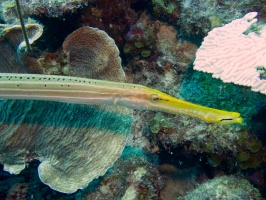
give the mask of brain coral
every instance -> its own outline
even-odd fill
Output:
[[[125,146],[125,143],[129,134],[132,121],[131,113],[128,109],[119,107],[101,106],[74,105],[74,104],[39,101],[20,101],[9,100],[0,102],[0,161],[4,166],[4,170],[17,174],[21,172],[25,167],[25,163],[35,158],[41,161],[38,170],[41,181],[48,185],[53,189],[65,193],[72,193],[81,188],[85,188],[89,182],[105,173],[120,155]],[[83,76],[98,79],[104,78],[108,80],[117,81],[124,80],[125,76],[121,68],[120,60],[118,53],[105,56],[105,60],[101,60],[101,56],[106,53],[105,49],[116,49],[116,45],[110,46],[103,46],[107,43],[101,43],[101,45],[88,50],[86,44],[82,46],[84,51],[89,51],[93,55],[96,56],[94,65],[87,65],[82,62],[88,63],[87,53],[82,55],[70,52],[70,59],[76,60],[75,56],[79,56],[79,62],[82,67],[81,69],[73,72],[77,76]],[[99,31],[99,38],[95,32],[95,37],[104,41],[108,40],[109,36]],[[98,67],[101,67],[103,78],[99,72]],[[76,44],[72,43],[74,47],[78,48],[79,43]],[[80,33],[81,38],[88,35]],[[87,27],[80,30],[91,30]],[[67,39],[71,44],[71,38]],[[5,72],[10,72],[7,68]],[[87,45],[90,45],[87,39]],[[96,58],[100,59],[98,63]],[[92,28],[93,31],[98,31]]]
[[[260,92],[266,95],[266,82],[265,78],[266,64],[266,29],[265,25],[259,33],[252,32],[247,35],[243,33],[253,24],[258,20],[256,18],[257,12],[250,12],[242,18],[235,20],[228,24],[222,27],[216,28],[209,32],[207,37],[205,37],[203,42],[196,54],[196,58],[194,62],[194,69],[205,72],[212,73],[213,78],[219,78],[224,82],[231,82],[239,85],[250,86],[253,91]]]

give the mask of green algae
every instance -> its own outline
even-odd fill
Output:
[[[157,133],[159,132],[161,128],[172,128],[175,126],[170,122],[169,122],[167,118],[164,117],[161,113],[157,113],[155,117],[150,121],[150,129],[153,133]]]

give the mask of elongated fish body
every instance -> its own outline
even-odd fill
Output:
[[[157,90],[146,87],[141,85],[124,83],[98,80],[82,78],[63,76],[29,74],[28,74],[0,73],[0,99],[17,99],[40,100],[55,101],[95,105],[104,104],[115,105],[119,105],[135,109],[150,110],[161,111],[174,114],[183,114],[199,118],[204,120],[207,122],[223,124],[242,123],[242,119],[239,113],[235,112],[231,112],[210,108],[194,104],[184,101],[178,99]]]

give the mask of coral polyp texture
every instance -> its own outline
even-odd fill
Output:
[[[213,78],[219,78],[224,82],[231,82],[239,85],[248,86],[254,91],[266,94],[266,81],[265,77],[266,65],[266,26],[262,27],[259,33],[251,32],[247,34],[243,33],[257,21],[256,17],[257,13],[255,12],[250,12],[242,18],[235,20],[228,24],[222,27],[216,28],[209,32],[207,37],[205,37],[203,42],[196,54],[196,58],[194,62],[194,69],[205,72],[212,73]]]
[[[0,144],[0,160],[5,170],[13,174],[19,174],[25,167],[27,161],[25,158],[31,155],[36,155],[35,159],[42,161],[38,168],[39,176],[42,182],[48,185],[55,190],[65,193],[72,193],[81,188],[85,188],[93,179],[105,174],[106,170],[110,167],[119,156],[124,148],[127,137],[130,131],[131,121],[130,113],[123,109],[114,111],[87,106],[61,103],[34,101],[2,101],[0,105],[0,110],[5,112],[1,112],[0,133],[1,137]]]
[[[91,77],[101,77],[101,79],[109,80],[112,79],[113,74],[119,74],[117,81],[124,81],[125,75],[121,65],[121,60],[119,56],[119,51],[113,39],[108,36],[105,32],[98,29],[86,26],[78,29],[68,36],[65,40],[63,44],[63,49],[68,55],[69,53],[70,69],[69,74],[72,76]]]
[[[0,72],[29,73],[29,72],[34,73],[41,73],[41,65],[35,57],[28,55],[25,49],[26,47],[23,36],[21,26],[17,25],[0,24],[0,47],[1,51],[0,58]],[[39,24],[33,23],[31,24],[26,24],[25,27],[29,40],[31,44],[41,36],[43,32],[43,27]]]
[[[72,193],[79,189],[87,187],[88,183],[94,179],[105,174],[105,173],[112,165],[121,154],[125,146],[129,134],[132,121],[131,111],[125,108],[120,107],[100,106],[96,107],[63,103],[32,101],[0,101],[1,118],[0,123],[0,161],[4,166],[4,170],[14,174],[18,174],[24,169],[29,157],[42,161],[38,168],[38,173],[42,182],[48,185],[53,189],[65,193]],[[117,48],[112,40],[108,39],[108,35],[94,28],[84,27],[71,34],[66,40],[75,52],[69,51],[70,56],[70,60],[75,68],[74,61],[78,61],[82,70],[71,70],[77,76],[89,77],[97,79],[104,79],[112,81],[119,81],[124,80],[125,76],[121,68],[120,60]],[[91,39],[91,48],[88,54],[86,47],[82,46],[83,42],[88,45],[88,39],[82,40],[76,40],[72,38],[78,31],[80,38],[87,36],[97,40],[98,43]],[[93,31],[93,35],[84,35],[83,32]],[[110,49],[114,51],[108,55]],[[106,57],[101,57],[104,53]],[[6,68],[6,72],[11,71]],[[91,58],[94,62],[89,61]]]

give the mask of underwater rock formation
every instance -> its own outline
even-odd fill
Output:
[[[108,171],[103,177],[101,181],[95,190],[91,188],[95,187],[95,183],[89,184],[90,187],[84,190],[82,195],[82,199],[86,200],[97,199],[119,199],[126,200],[149,199],[159,199],[161,189],[165,186],[162,180],[162,176],[160,175],[156,165],[151,161],[156,157],[146,155],[142,150],[135,148],[130,147],[126,147],[121,156]]]
[[[172,1],[156,0],[152,0],[153,11],[153,15],[157,18],[161,18],[171,22],[174,23],[176,23],[178,20],[180,13],[180,2],[178,1]]]
[[[222,27],[213,29],[204,39],[203,43],[196,53],[196,58],[194,62],[194,69],[205,72],[212,73],[213,78],[219,78],[224,82],[231,82],[237,84],[251,87],[252,91],[260,92],[266,95],[266,79],[265,75],[266,71],[266,26],[262,27],[258,33],[252,32],[245,34],[244,32],[258,20],[256,18],[257,12],[252,12],[247,14],[242,18],[235,20],[228,24]]]
[[[232,0],[181,0],[181,9],[179,21],[178,23],[181,27],[180,31],[183,37],[186,37],[198,39],[198,37],[203,37],[210,31],[214,28],[222,25],[228,23],[233,20],[241,17],[242,13],[251,12],[253,4],[257,1],[249,0],[237,2]],[[259,4],[264,5],[260,2]]]
[[[96,27],[107,32],[115,41],[119,49],[123,49],[125,39],[124,35],[125,35],[130,26],[136,22],[138,18],[138,14],[132,9],[133,5],[137,0],[98,0],[88,6],[84,9],[81,10],[81,18],[82,26],[87,26]],[[142,2],[144,1],[139,1]]]
[[[20,3],[21,11],[23,14],[23,18],[27,18],[31,15],[44,15],[50,17],[59,17],[65,13],[70,12],[74,12],[79,8],[83,7],[83,6],[88,4],[88,0],[61,0],[59,1],[55,0],[43,1],[29,0],[31,1],[25,0],[20,0]],[[11,24],[17,21],[17,15],[16,10],[15,1],[6,0],[2,0],[0,4],[1,10],[0,9],[0,14],[3,20]]]
[[[29,73],[41,73],[42,69],[41,65],[36,58],[32,55],[30,55],[25,51],[26,47],[23,36],[21,26],[17,25],[13,25],[0,24],[0,47],[2,51],[0,55],[0,66],[1,64],[0,72]],[[43,31],[43,27],[38,24],[26,24],[25,26],[29,40],[30,45],[41,36]]]
[[[202,184],[190,192],[189,192],[181,199],[188,200],[196,200],[217,199],[252,199],[261,200],[264,198],[261,198],[259,191],[251,185],[248,181],[244,179],[240,179],[236,177],[230,176],[224,176],[220,177],[217,177]]]

